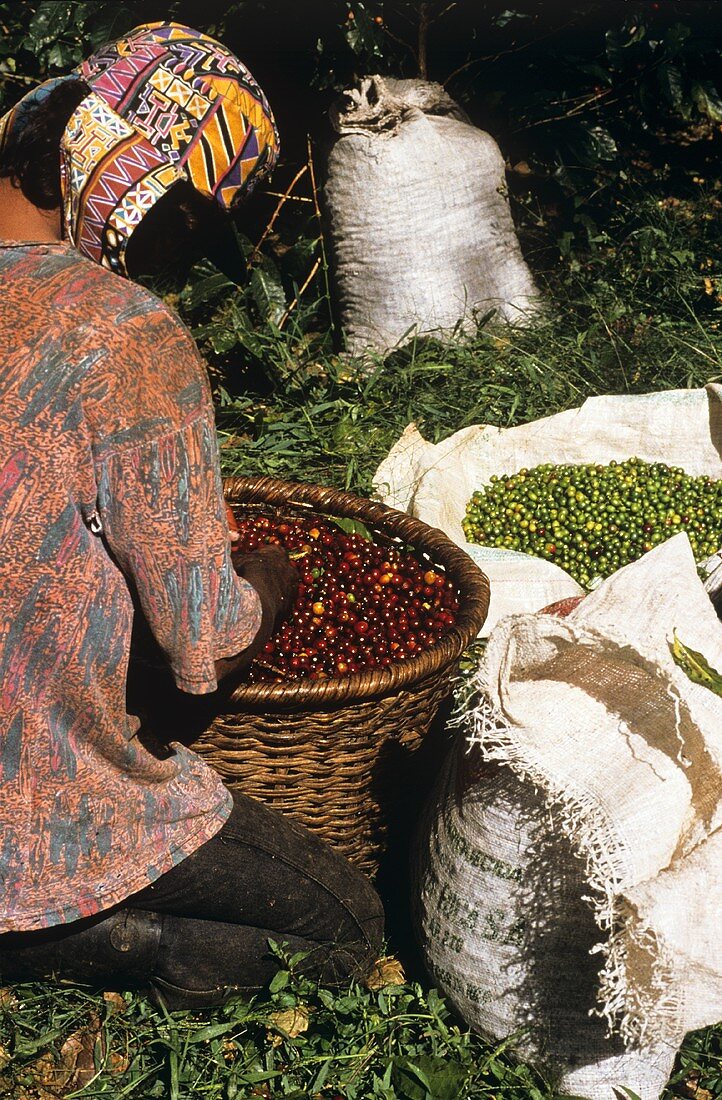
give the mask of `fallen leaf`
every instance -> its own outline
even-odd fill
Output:
[[[103,998],[107,1008],[107,1015],[109,1016],[124,1013],[128,1007],[126,1001],[120,993],[115,991],[104,991]]]
[[[126,1055],[115,1052],[110,1052],[109,1059],[109,1071],[112,1076],[118,1076],[124,1074],[128,1069],[130,1064],[130,1060]]]
[[[405,973],[400,962],[393,956],[381,957],[376,961],[372,970],[364,983],[369,990],[376,991],[388,986],[399,985],[404,985],[406,981]]]
[[[222,1055],[226,1063],[233,1063],[237,1058],[239,1051],[236,1043],[229,1039],[225,1039],[222,1044]]]
[[[714,1100],[712,1092],[699,1086],[701,1075],[698,1070],[694,1070],[689,1073],[687,1077],[680,1087],[683,1096],[691,1098],[694,1100]]]
[[[310,1015],[309,1008],[299,1005],[288,1009],[271,1013],[269,1017],[270,1028],[268,1034],[272,1046],[279,1046],[286,1037],[294,1038],[308,1030]],[[285,1034],[272,1034],[273,1028]]]
[[[47,1050],[25,1068],[25,1072],[32,1080],[31,1091],[27,1094],[38,1100],[55,1100],[85,1087],[96,1075],[94,1052],[97,1043],[101,1042],[101,1057],[105,1054],[100,1019],[96,1013],[92,1013],[86,1025],[66,1038],[59,1051]]]
[[[85,1086],[94,1074],[94,1063],[93,1052],[97,1036],[92,1036],[87,1032],[77,1032],[67,1038],[60,1048],[61,1065],[67,1076],[64,1083],[72,1088]]]
[[[49,1095],[54,1096],[59,1095],[59,1090],[67,1084],[72,1071],[65,1066],[60,1058],[50,1051],[45,1051],[25,1068],[25,1076],[32,1078],[33,1086],[43,1100]]]

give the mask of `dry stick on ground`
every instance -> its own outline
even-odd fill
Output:
[[[312,281],[319,269],[322,262],[321,257],[318,257],[314,263],[309,274],[296,295],[281,318],[278,324],[278,328],[282,329],[284,325],[291,313],[297,306],[302,296]]]
[[[320,205],[318,199],[318,192],[310,137],[307,137],[307,163],[304,167],[304,171],[308,169],[310,176],[313,204],[319,228],[320,255],[315,261],[310,272],[299,289],[296,295],[279,321],[278,328],[282,329],[290,315],[297,306],[301,298],[322,265],[323,266],[326,295],[330,300],[330,292],[328,268],[322,224]]]
[[[280,196],[280,200],[277,205],[272,215],[259,240],[252,251],[249,261],[250,265],[258,260],[261,247],[270,234],[281,211],[286,202],[290,198],[295,187],[298,182],[309,169],[309,165],[305,164],[299,170],[284,193]]]

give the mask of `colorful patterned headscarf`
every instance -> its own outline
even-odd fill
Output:
[[[277,161],[279,148],[278,132],[268,102],[246,67],[226,47],[202,33],[172,22],[142,25],[91,56],[73,73],[91,88],[69,120],[61,142],[61,181],[66,235],[82,254],[119,273],[126,274],[125,253],[131,234],[150,209],[180,179],[227,210],[241,194],[246,195]],[[18,104],[0,123],[0,133],[21,120],[22,108]]]

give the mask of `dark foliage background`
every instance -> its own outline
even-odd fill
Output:
[[[237,286],[207,263],[198,264],[185,286],[156,287],[188,322],[209,364],[216,394],[226,469],[309,477],[367,489],[373,465],[412,418],[434,439],[480,419],[506,424],[575,404],[590,392],[621,392],[700,383],[716,377],[719,359],[715,333],[722,302],[719,177],[722,124],[722,20],[716,0],[593,0],[589,2],[454,0],[127,0],[121,3],[54,0],[0,3],[0,107],[7,107],[36,82],[70,68],[95,47],[143,21],[181,20],[222,39],[244,59],[269,96],[282,132],[282,159],[273,179],[236,215],[236,228],[248,266]],[[482,332],[476,345],[453,349],[419,343],[391,357],[383,369],[360,379],[340,356],[321,215],[324,152],[332,136],[326,110],[336,94],[355,77],[370,72],[434,78],[461,101],[474,122],[493,133],[506,158],[512,211],[525,255],[554,309],[553,322],[500,343]]]
[[[121,3],[45,0],[30,3],[0,2],[0,109],[9,106],[33,83],[69,69],[95,46],[143,21],[173,18],[219,37],[246,61],[268,94],[279,121],[287,167],[305,159],[307,133],[322,143],[329,135],[325,112],[333,95],[357,75],[374,70],[399,76],[423,75],[440,82],[465,105],[474,122],[494,134],[524,187],[518,188],[599,205],[606,186],[629,170],[628,153],[645,149],[655,158],[667,158],[670,146],[681,148],[717,141],[722,114],[722,20],[716,0],[596,0],[586,3],[523,0],[512,5],[486,0],[242,0],[127,0]]]
[[[624,185],[658,172],[666,176],[668,189],[685,184],[691,164],[701,173],[719,158],[722,115],[722,21],[716,0],[596,0],[586,3],[521,0],[512,6],[487,0],[219,0],[126,0],[122,3],[44,0],[28,3],[0,2],[0,107],[7,107],[36,82],[71,68],[96,46],[145,20],[179,19],[220,38],[244,59],[266,91],[277,115],[282,137],[282,160],[272,185],[237,216],[248,265],[248,282],[240,292],[206,265],[195,272],[178,305],[196,331],[227,398],[251,385],[271,385],[295,366],[337,347],[317,199],[309,170],[303,174],[269,231],[264,233],[280,198],[313,151],[317,179],[323,175],[323,151],[331,136],[326,111],[335,94],[358,75],[374,71],[400,76],[423,75],[441,82],[465,106],[474,122],[493,133],[506,157],[514,213],[526,255],[543,283],[573,247],[593,249],[616,212]],[[267,344],[283,328],[298,340],[292,349]]]

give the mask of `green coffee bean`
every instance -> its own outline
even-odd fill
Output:
[[[461,525],[468,541],[494,547],[516,549],[559,564],[586,588],[598,577],[606,577],[680,531],[687,531],[696,561],[703,560],[722,546],[722,481],[703,476],[692,477],[679,468],[632,458],[625,461],[602,464],[557,465],[544,464],[509,475],[491,477],[489,485],[473,494]]]

